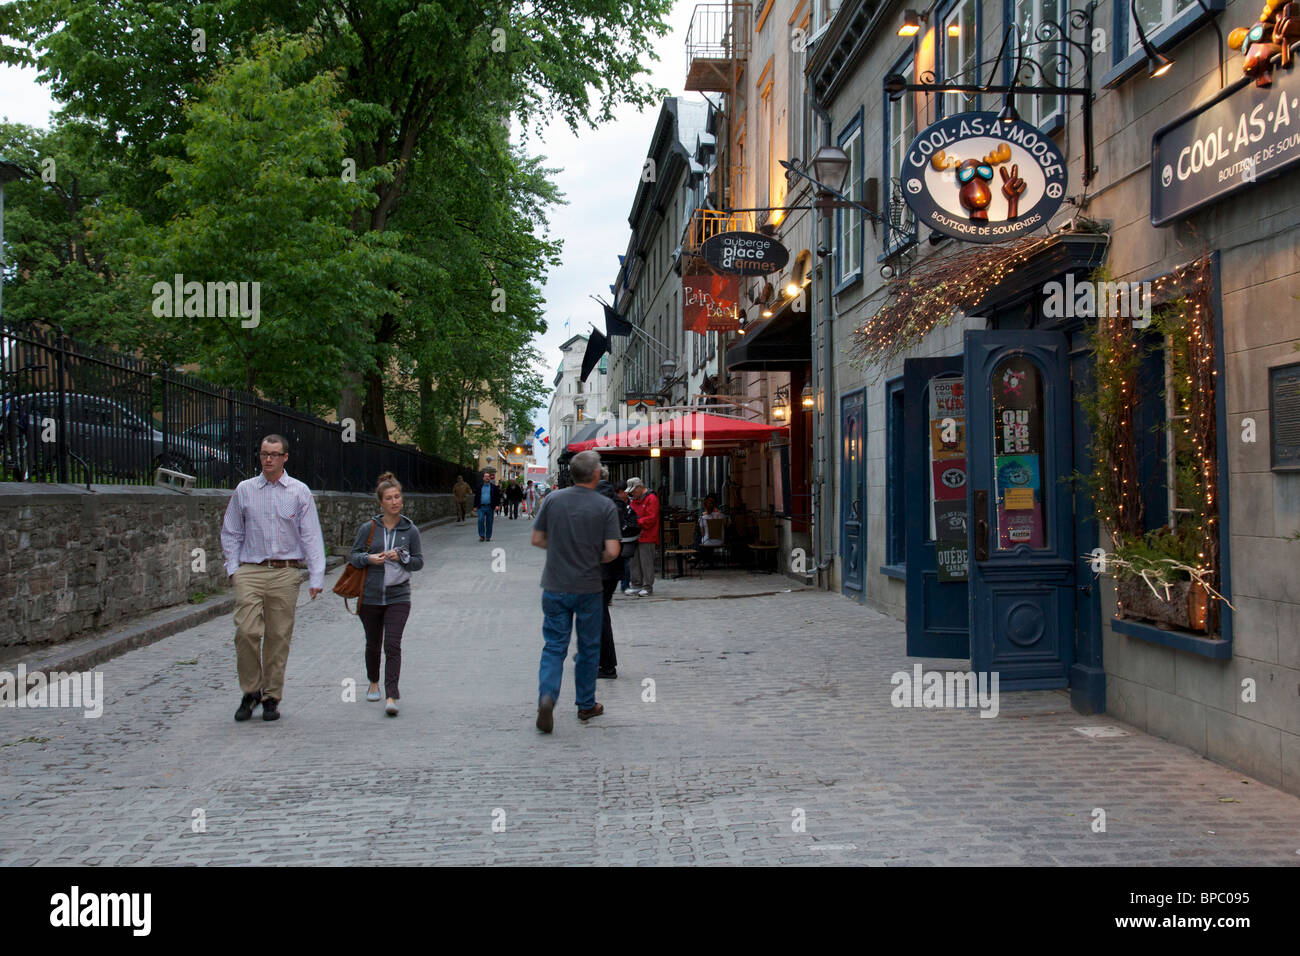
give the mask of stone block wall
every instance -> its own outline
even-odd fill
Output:
[[[90,492],[76,486],[3,483],[0,492],[0,646],[54,644],[188,600],[197,593],[211,594],[227,588],[220,542],[220,528],[231,491],[199,489],[188,495],[161,488],[130,486],[93,486]],[[379,510],[371,495],[322,492],[315,495],[327,552],[350,549],[358,524]],[[406,495],[404,513],[419,524],[455,514],[450,494]]]

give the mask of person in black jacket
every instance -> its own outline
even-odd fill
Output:
[[[495,511],[502,503],[503,497],[501,490],[495,483],[496,473],[493,469],[484,470],[481,483],[475,492],[475,504],[478,511],[478,528],[480,541],[491,541]]]
[[[617,658],[614,642],[610,606],[614,592],[618,589],[624,573],[627,549],[635,550],[641,531],[638,519],[619,492],[624,491],[624,481],[612,486],[608,479],[608,468],[602,468],[602,479],[596,486],[597,492],[605,495],[615,504],[618,514],[623,552],[619,558],[602,566],[603,600],[603,623],[600,658],[597,674],[598,678],[617,679]]]
[[[385,660],[384,677],[387,715],[396,717],[398,709],[402,635],[411,610],[410,573],[421,569],[424,565],[419,530],[402,512],[401,486],[390,471],[379,476],[376,492],[382,512],[360,525],[349,559],[351,564],[366,571],[364,587],[357,611],[365,630],[365,661],[369,683],[367,700],[378,702],[381,646]]]
[[[507,504],[507,511],[509,519],[517,519],[519,516],[519,509],[524,497],[523,490],[517,481],[512,481],[506,490],[505,497]]]

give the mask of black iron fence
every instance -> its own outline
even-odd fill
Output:
[[[285,407],[111,350],[87,345],[42,330],[0,326],[0,481],[152,484],[157,468],[163,467],[194,476],[198,487],[231,487],[260,471],[257,453],[262,436],[275,433],[288,440],[290,457],[286,470],[315,490],[370,492],[379,473],[392,470],[408,492],[448,492],[459,474],[473,482],[474,467],[457,464]]]

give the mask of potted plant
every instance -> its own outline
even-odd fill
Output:
[[[1161,627],[1184,629],[1204,633],[1209,629],[1209,596],[1224,599],[1213,586],[1208,569],[1200,566],[1198,549],[1201,537],[1197,529],[1181,531],[1165,526],[1117,549],[1107,557],[1107,568],[1115,575],[1119,613],[1124,617],[1149,621]]]

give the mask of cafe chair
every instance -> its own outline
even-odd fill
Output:
[[[698,549],[700,553],[712,566],[718,555],[725,554],[727,547],[727,540],[725,530],[725,519],[721,518],[705,518],[706,532],[704,536],[713,541],[719,541],[723,543],[705,545],[702,538]]]
[[[780,547],[776,531],[776,523],[774,518],[768,517],[760,517],[757,521],[757,539],[749,545],[749,549],[757,555],[764,555],[770,553],[772,562],[771,572],[777,571],[778,558],[777,553]]]
[[[678,578],[685,576],[684,561],[686,557],[695,555],[694,538],[694,530],[695,526],[693,522],[677,522],[674,534],[670,528],[666,539],[664,552],[665,558],[675,557],[677,562]]]

